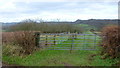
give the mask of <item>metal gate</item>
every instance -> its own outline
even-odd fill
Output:
[[[94,34],[73,34],[75,33],[71,34],[64,34],[60,33],[62,34],[40,34],[40,36],[39,47],[43,48],[47,48],[49,50],[97,50],[97,46],[98,46],[101,39],[98,35]]]

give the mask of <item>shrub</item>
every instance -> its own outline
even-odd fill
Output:
[[[25,51],[25,54],[29,54],[33,52],[34,48],[36,47],[35,44],[35,40],[34,33],[30,31],[18,31],[20,32],[16,32],[14,33],[15,39],[15,43],[22,47]]]
[[[23,51],[24,50],[26,51],[23,53],[28,54],[30,54],[34,51],[36,47],[35,40],[34,32],[30,31],[19,31],[15,32],[7,32],[3,33],[3,37],[2,35],[3,39],[3,42],[2,40],[3,44],[10,44],[15,46],[16,45],[22,47]]]
[[[102,53],[104,54],[108,54],[106,55],[111,56],[111,58],[113,58],[120,57],[120,41],[119,43],[120,39],[120,31],[119,33],[120,27],[119,26],[111,25],[112,26],[107,26],[102,29],[102,34],[101,32],[102,36],[102,45],[103,49]]]

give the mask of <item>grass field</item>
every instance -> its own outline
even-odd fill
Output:
[[[21,65],[26,66],[68,66],[66,65],[75,66],[111,66],[115,62],[118,60],[114,61],[116,60],[110,60],[108,59],[104,60],[100,59],[100,55],[98,55],[99,51],[83,51],[77,50],[79,51],[74,51],[71,53],[68,52],[70,51],[60,50],[62,51],[58,50],[44,50],[36,52],[35,53],[24,58],[16,57],[14,57],[4,56],[3,61],[5,62],[6,60],[7,64],[9,61],[9,64]],[[95,56],[96,55],[98,56]]]
[[[96,29],[94,30],[98,29],[94,26],[93,26],[86,24],[77,24],[74,26],[80,26],[83,30],[85,32],[91,29]]]
[[[3,54],[3,58],[2,56],[3,59],[2,59],[4,63],[17,65],[28,66],[111,66],[111,65],[116,63],[117,61],[117,59],[113,60],[108,58],[109,59],[101,59],[100,50],[101,48],[97,46],[97,48],[96,46],[97,50],[72,50],[71,54],[70,51],[71,50],[49,50],[46,48],[37,51],[32,54],[25,57],[15,56],[7,56]],[[55,47],[61,47],[59,46],[66,47],[70,47],[70,45],[62,44],[63,43],[69,43],[72,41],[70,40],[64,39],[67,41],[60,42],[58,45],[57,43]],[[81,46],[81,48],[87,47],[88,48],[93,47],[93,45],[91,44],[84,45],[80,44],[76,44],[75,46],[74,44],[74,47]],[[81,40],[81,42],[79,41],[75,41],[75,43],[83,43],[83,41],[79,38],[74,40]],[[90,42],[94,42],[93,40],[87,39],[86,39],[86,43]],[[86,36],[86,38],[94,38],[93,36]],[[84,36],[80,36],[78,37],[84,38]],[[91,34],[90,32],[86,32],[86,33]],[[100,37],[96,37],[97,40]],[[59,40],[63,40],[61,39],[56,39]],[[98,40],[97,43],[99,42]]]

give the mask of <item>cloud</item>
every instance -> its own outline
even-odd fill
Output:
[[[35,0],[29,0],[31,1],[25,0],[26,1],[20,0],[13,0],[9,1],[5,0],[1,3],[3,4],[0,3],[0,19],[1,17],[0,21],[3,22],[20,21],[26,19],[34,19],[38,18],[37,19],[41,18],[45,20],[53,20],[57,19],[69,21],[75,21],[77,19],[83,19],[96,18],[96,19],[98,18],[103,19],[107,18],[108,19],[110,18],[111,19],[113,18],[114,19],[118,17],[118,5],[117,0],[101,1],[96,1],[92,0],[90,3],[88,0],[80,1],[77,0],[73,1],[61,0],[61,1],[59,0],[55,1],[53,0],[53,2],[49,2],[48,0],[43,1],[45,2],[40,2],[40,0],[39,1]]]

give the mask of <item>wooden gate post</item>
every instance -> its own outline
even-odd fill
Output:
[[[40,35],[40,33],[39,32],[35,32],[35,46],[38,47],[39,47]]]

